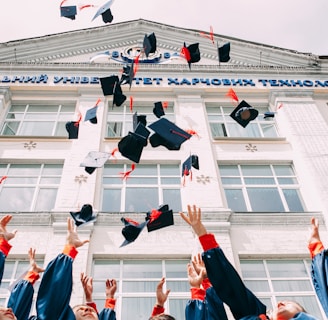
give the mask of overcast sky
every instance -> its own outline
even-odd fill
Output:
[[[114,19],[111,23],[117,23],[141,18],[180,27],[208,31],[213,27],[214,33],[293,50],[321,55],[328,55],[328,0],[191,0],[114,0],[111,9]],[[84,5],[91,4],[96,6],[79,10],[75,20],[60,17],[59,7],[62,0],[1,0],[2,6],[0,13],[0,42],[5,42],[94,27],[105,25],[100,16],[92,22],[93,16],[99,7],[108,1],[106,0],[67,0],[63,5]]]

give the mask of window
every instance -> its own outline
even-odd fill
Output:
[[[0,176],[8,176],[0,185],[0,211],[4,212],[31,211],[49,211],[54,208],[58,189],[62,172],[62,164],[0,164]]]
[[[179,165],[147,164],[137,164],[135,169],[127,179],[122,180],[120,173],[130,170],[129,166],[125,164],[112,164],[104,166],[103,175],[103,182],[102,211],[107,212],[147,212],[158,207],[160,204],[169,204],[170,208],[175,212],[181,211],[181,198],[180,194],[181,180],[181,173]]]
[[[269,111],[269,109],[265,107],[254,106],[254,108],[258,110],[259,114],[257,118],[249,123],[245,129],[241,126],[234,120],[230,117],[230,113],[234,110],[232,106],[211,106],[207,104],[207,113],[212,135],[213,138],[226,137],[249,137],[258,138],[277,137],[278,135],[275,124],[274,118],[270,117],[264,118],[264,113]]]
[[[242,276],[246,286],[270,309],[280,301],[287,300],[292,300],[296,301],[302,305],[308,313],[320,319],[324,319],[325,317],[320,308],[311,280],[311,275],[310,260],[295,259],[291,260],[277,260],[272,259],[268,260],[240,260],[241,266]]]
[[[293,169],[291,165],[219,165],[219,169],[222,181],[229,208],[236,212],[243,212],[247,211],[260,212],[303,212],[304,210],[299,190],[298,182]]]
[[[0,300],[1,306],[6,306],[9,299],[11,287],[15,285],[16,281],[20,279],[24,273],[28,271],[30,263],[28,259],[11,259],[7,258],[5,264],[3,276],[0,289]],[[32,309],[33,311],[34,307],[38,290],[40,283],[40,278],[34,285],[34,296]],[[44,262],[43,259],[36,259],[36,262],[39,266],[43,266]],[[42,277],[42,274],[39,275]]]
[[[116,279],[117,283],[117,290],[116,294],[117,300],[115,309],[118,315],[118,319],[149,319],[154,305],[156,301],[156,286],[162,277],[166,278],[164,286],[164,290],[171,289],[169,297],[165,306],[165,312],[170,314],[177,319],[184,319],[185,315],[185,307],[187,302],[190,298],[190,288],[187,276],[186,265],[190,260],[112,260],[95,259],[93,262],[93,268],[92,272],[94,289],[93,296],[99,311],[103,308],[105,300],[105,283],[106,279]]]
[[[133,107],[133,111],[130,110],[128,106],[124,105],[124,106],[118,108],[109,106],[108,110],[107,119],[107,137],[122,137],[128,134],[129,131],[133,131],[133,115],[136,111],[138,115],[146,115],[147,125],[148,125],[158,120],[158,119],[153,113],[154,104],[147,103],[135,102]],[[174,119],[173,106],[168,106],[165,110],[165,118],[166,118],[174,123]]]
[[[33,104],[18,104],[16,103],[11,106],[1,130],[1,135],[8,136],[66,136],[67,132],[65,126],[66,122],[71,121],[73,118],[75,111],[75,103],[59,104],[54,104],[47,102],[42,103],[38,102]]]

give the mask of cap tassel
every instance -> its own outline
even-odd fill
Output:
[[[7,176],[2,176],[0,179],[0,185],[6,178],[7,180]]]
[[[281,109],[283,107],[283,103],[281,103],[277,106],[277,110]]]
[[[213,28],[214,27],[210,26],[210,33],[209,35],[203,32],[200,32],[200,36],[210,39],[214,45],[214,37]]]
[[[184,139],[188,139],[191,138],[181,133],[171,129],[170,132],[181,136],[182,137],[186,138]]]
[[[187,47],[183,47],[181,50],[180,55],[185,58],[188,62],[191,60],[191,56],[189,51]]]
[[[91,4],[86,4],[88,5],[83,5],[79,6],[79,10],[83,10],[83,9],[91,7],[95,7],[95,6]]]
[[[136,226],[139,226],[139,223],[129,218],[124,218],[127,222]]]
[[[132,113],[133,109],[133,98],[134,97],[130,96],[130,110]]]
[[[192,129],[187,129],[189,130],[185,130],[186,132],[193,136],[194,135],[196,135],[199,139],[199,136],[197,132]]]
[[[154,208],[151,212],[149,219],[149,222],[147,223],[150,223],[158,219],[162,213],[162,212],[155,209]]]
[[[125,172],[121,172],[118,174],[122,175],[122,180],[123,180],[127,179],[130,175],[135,169],[135,167],[136,167],[134,163],[131,165],[131,170]]]
[[[168,108],[168,103],[169,102],[165,101],[163,102],[162,103],[162,107],[166,109]]]
[[[75,127],[78,127],[82,119],[82,115],[80,111],[78,114],[78,119],[74,124]]]
[[[233,89],[231,88],[230,88],[226,95],[227,96],[231,98],[233,100],[237,102],[239,102],[239,99],[237,95]]]
[[[60,7],[67,1],[68,0],[63,0],[62,2],[61,0]]]

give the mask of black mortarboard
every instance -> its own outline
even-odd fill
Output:
[[[164,115],[165,115],[165,114],[162,102],[155,102],[154,105],[153,112],[156,117],[159,118]]]
[[[120,81],[119,83],[122,85],[127,84],[131,84],[133,79],[133,70],[130,65],[126,65],[122,67],[124,68],[123,69]]]
[[[264,119],[269,118],[274,118],[275,117],[275,113],[273,112],[265,112],[264,115]]]
[[[126,97],[123,93],[121,87],[119,83],[116,83],[115,90],[114,88],[113,101],[113,105],[116,105],[118,107],[122,105],[126,99]]]
[[[191,67],[191,63],[199,62],[201,58],[200,56],[199,43],[196,43],[189,45],[187,48],[186,45],[184,42],[183,53],[185,57],[188,62],[189,68]]]
[[[122,235],[123,235],[125,239],[123,243],[122,243],[120,247],[122,247],[131,243],[135,241],[145,226],[146,226],[147,222],[139,223],[132,220],[131,219],[121,218],[121,220],[124,224],[125,225],[122,230]]]
[[[80,165],[81,167],[85,167],[85,171],[89,173],[90,174],[94,172],[96,168],[99,168],[103,166],[108,159],[110,155],[110,154],[106,152],[90,151],[87,155],[83,161]]]
[[[154,33],[151,33],[151,34],[147,36],[146,34],[144,37],[143,44],[143,48],[147,57],[148,57],[150,53],[154,53],[156,51],[157,45],[156,37]]]
[[[129,132],[127,136],[123,137],[119,142],[118,144],[118,148],[121,154],[125,157],[134,162],[139,163],[140,159],[143,149],[147,144],[147,140],[150,133],[150,132],[140,121],[135,131],[133,132]]]
[[[112,75],[112,76],[100,78],[101,85],[104,96],[111,95],[115,94],[114,93],[114,91],[119,80],[118,76],[114,75]]]
[[[93,213],[93,209],[91,205],[89,204],[84,204],[79,212],[70,212],[70,214],[74,220],[76,226],[79,226],[86,223],[94,221],[96,219],[96,215],[94,214]]]
[[[173,211],[169,209],[169,205],[161,205],[157,210],[155,209],[147,213],[146,217],[147,225],[148,232],[154,231],[174,224],[173,213]]]
[[[75,121],[70,121],[72,122],[67,122],[65,126],[67,131],[69,135],[69,139],[78,139],[79,127],[79,122]]]
[[[190,155],[187,160],[185,160],[182,166],[182,176],[188,176],[190,172],[192,167],[198,170],[199,170],[199,160],[197,155]]]
[[[112,4],[114,0],[110,0],[99,8],[92,20],[92,21],[98,17],[98,16],[102,15],[102,18],[104,23],[108,23],[112,22],[113,18],[113,16],[111,12],[110,7]]]
[[[61,16],[64,17],[74,20],[77,13],[77,7],[75,6],[61,6],[60,8]]]
[[[87,112],[86,112],[84,121],[88,121],[88,119],[91,123],[96,124],[97,124],[97,112],[98,106],[95,106],[87,110]]]
[[[245,128],[249,123],[251,121],[255,119],[258,115],[258,111],[251,106],[246,102],[243,99],[238,105],[232,112],[230,115],[233,119],[243,127]]]
[[[227,43],[220,47],[218,47],[218,54],[219,62],[228,62],[230,59],[230,42]]]
[[[161,145],[165,146],[168,150],[179,150],[182,143],[189,139],[192,135],[183,130],[170,121],[165,118],[161,118],[148,126],[150,128],[156,133],[149,137],[150,144],[154,147]]]
[[[133,131],[135,131],[139,123],[139,122],[143,124],[146,127],[147,124],[146,115],[138,115],[136,111],[133,115]]]

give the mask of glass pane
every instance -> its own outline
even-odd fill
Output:
[[[20,130],[20,135],[40,136],[51,136],[52,134],[53,129],[54,125],[54,122],[24,122],[21,127]]]
[[[268,282],[269,281],[261,280],[262,281],[258,280],[254,281],[248,280],[244,280],[244,282],[247,288],[254,292],[269,292],[270,290],[270,288]]]
[[[10,166],[8,173],[8,175],[13,175],[24,176],[31,175],[38,176],[40,173],[40,165],[35,165],[21,164],[23,165],[18,164],[14,164]]]
[[[107,212],[120,212],[121,206],[121,189],[104,189],[103,192],[102,207],[102,211]]]
[[[30,264],[29,265],[29,261],[19,261],[18,266],[16,271],[16,275],[15,273],[14,277],[17,278],[23,275],[23,273],[27,272],[29,268]],[[41,264],[39,260],[38,262],[41,267],[43,264],[42,262]]]
[[[247,137],[247,136],[245,129],[247,128],[244,128],[238,124],[236,123],[227,123],[227,130],[229,133],[229,137]]]
[[[240,185],[241,183],[241,178],[221,178],[221,181],[223,185]]]
[[[122,185],[122,178],[120,177],[115,177],[117,178],[113,177],[104,177],[103,179],[103,183],[104,185],[109,184],[113,185],[114,184],[118,185]]]
[[[176,319],[185,319],[185,308],[187,304],[188,300],[189,299],[169,299],[169,314],[175,318]]]
[[[251,205],[252,211],[261,212],[284,212],[285,210],[282,203],[280,196],[277,189],[275,188],[247,188],[247,191]]]
[[[252,137],[261,137],[261,133],[259,129],[259,127],[257,123],[249,123],[246,128],[243,128],[243,136]]]
[[[33,198],[35,188],[3,188],[0,194],[0,211],[9,212],[26,211],[30,211],[31,201]]]
[[[228,207],[232,210],[236,212],[243,212],[247,211],[247,209],[245,201],[243,195],[242,190],[238,189],[224,189],[228,204]]]
[[[273,165],[274,170],[276,174],[276,175],[283,176],[293,176],[295,175],[291,166],[287,165]]]
[[[172,212],[178,212],[182,210],[181,199],[180,189],[163,189],[163,203],[169,203],[170,205],[170,209],[174,211]]]
[[[5,266],[3,275],[3,279],[11,279],[13,276],[13,272],[15,264],[15,261],[7,260],[6,259]],[[1,285],[2,287],[2,284]]]
[[[245,183],[249,185],[260,185],[258,184],[267,185],[271,185],[275,184],[275,182],[273,178],[245,178]]]
[[[109,122],[107,128],[107,136],[110,137],[121,137],[122,135],[122,131],[123,123],[121,122]]]
[[[176,177],[164,178],[162,176],[161,180],[161,184],[167,184],[165,185],[172,184],[180,184],[181,182],[180,177],[178,178],[179,177],[174,178]]]
[[[42,173],[44,175],[61,175],[63,167],[61,164],[45,164],[43,168]]]
[[[274,124],[264,124],[262,123],[260,124],[263,132],[264,137],[277,137],[278,135]]]
[[[75,111],[75,104],[68,105],[64,104],[66,105],[61,105],[61,110],[60,108],[61,113],[69,113],[73,114]]]
[[[116,260],[94,260],[93,268],[93,272],[92,273],[94,278],[101,279],[105,279],[110,278],[119,279],[120,275],[120,262]]]
[[[34,112],[39,114],[42,113],[57,113],[59,108],[59,106],[55,105],[47,105],[46,103],[43,105],[29,105],[28,110],[28,112]]]
[[[35,207],[36,212],[37,211],[48,211],[52,210],[55,206],[55,204],[57,193],[57,189],[53,188],[43,188],[39,190]]]
[[[299,191],[298,190],[290,189],[283,189],[283,193],[287,202],[288,206],[290,211],[295,212],[304,212],[304,209],[300,199]]]
[[[154,278],[160,279],[162,276],[162,265],[161,261],[149,260],[145,261],[135,260],[127,260],[123,262],[123,278],[143,278],[147,279]]]
[[[10,112],[24,112],[26,107],[26,105],[12,105],[10,109]]]
[[[278,178],[279,185],[280,183],[281,185],[284,184],[286,185],[297,184],[297,182],[296,178]]]
[[[239,170],[237,165],[221,165],[220,164],[219,169],[221,176],[240,176]]]
[[[157,166],[155,165],[138,165],[137,175],[140,176],[157,176]]]
[[[158,188],[126,188],[126,192],[125,211],[128,212],[141,212],[150,210],[153,208],[157,208],[159,204],[158,192]]]
[[[127,179],[126,184],[132,185],[141,184],[149,184],[153,185],[158,183],[157,178],[158,177],[152,177],[154,178],[148,177],[136,177],[132,175],[132,176],[129,177],[129,179]]]
[[[68,134],[68,133],[66,129],[66,122],[58,122],[56,126],[55,132],[54,135],[57,136],[67,136]]]
[[[210,123],[210,127],[212,136],[215,137],[225,137],[227,136],[227,132],[224,123]]]
[[[126,292],[156,292],[156,288],[158,283],[157,281],[152,282],[150,281],[146,281],[142,280],[144,281],[123,281],[122,291],[125,293]]]
[[[188,281],[171,281],[167,280],[166,283],[167,288],[171,290],[171,292],[190,292],[190,286]]]
[[[149,319],[151,312],[156,301],[155,298],[146,297],[134,298],[130,297],[132,298],[122,298],[121,320],[122,319]]]
[[[103,171],[103,175],[106,176],[110,175],[111,176],[118,176],[119,174],[119,172],[123,172],[124,171],[124,167],[123,164],[113,164],[109,165],[105,165]]]
[[[241,165],[241,169],[244,176],[273,176],[271,169],[269,165]]]
[[[41,178],[40,180],[40,184],[59,184],[60,182],[60,177],[48,177],[46,178]]]
[[[179,167],[178,165],[161,165],[160,168],[160,175],[163,176],[180,176],[180,172]]]
[[[313,292],[313,289],[310,280],[302,280],[304,281],[298,280],[289,280],[286,279],[282,280],[273,280],[272,282],[274,290],[277,291],[283,292],[308,291]]]
[[[304,264],[302,260],[285,260],[281,261],[275,260],[268,260],[267,263],[268,269],[271,277],[274,278],[290,278],[291,276],[291,269],[292,271],[292,276],[293,278],[300,277],[308,277],[308,275]]]
[[[37,177],[11,177],[9,176],[6,180],[6,185],[21,184],[36,184],[38,180]]]
[[[4,126],[2,134],[5,135],[16,135],[18,130],[19,124],[19,122],[8,122],[4,124]]]
[[[242,260],[240,266],[241,266],[242,276],[245,278],[261,278],[266,277],[266,275],[264,266],[263,261],[259,260],[255,261],[256,260]]]
[[[187,264],[190,262],[187,260],[176,260],[172,261],[168,260],[165,263],[165,268],[166,278],[186,278],[187,276],[186,269],[187,271]]]

